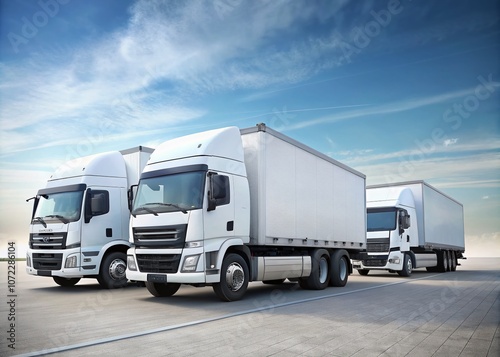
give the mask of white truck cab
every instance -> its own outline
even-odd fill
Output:
[[[130,245],[128,238],[129,210],[127,196],[128,187],[136,181],[153,149],[140,147],[127,150],[103,153],[69,161],[58,168],[48,181],[46,187],[39,190],[34,200],[27,258],[27,273],[33,275],[51,277],[58,284],[64,286],[72,286],[85,277],[96,278],[104,288],[115,288],[124,286],[127,282],[125,274],[126,264],[126,251]]]

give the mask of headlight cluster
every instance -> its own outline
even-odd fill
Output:
[[[75,255],[67,257],[65,264],[65,268],[76,268],[77,266],[77,257],[78,256]]]
[[[134,257],[132,255],[128,255],[127,258],[127,268],[132,271],[137,271],[137,266]]]

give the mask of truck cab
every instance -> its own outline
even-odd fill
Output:
[[[34,199],[27,255],[27,274],[50,277],[60,286],[73,286],[82,278],[97,278],[100,285],[106,288],[117,288],[126,285],[126,251],[129,247],[128,234],[129,209],[127,203],[127,193],[129,182],[127,161],[124,157],[131,154],[136,156],[144,152],[142,147],[137,151],[111,152],[94,155],[70,161],[58,168],[48,181],[46,187],[39,190]],[[151,151],[146,151],[147,156]]]
[[[127,275],[129,279],[157,283],[168,283],[169,288],[178,289],[181,283],[192,284],[209,284],[218,282],[223,255],[217,253],[226,250],[233,245],[240,247],[249,242],[249,191],[242,151],[233,149],[242,147],[238,128],[229,129],[213,131],[209,134],[192,135],[179,141],[174,139],[159,146],[152,155],[142,175],[133,201],[130,238],[134,248],[129,251]],[[150,284],[146,284],[150,290],[155,288]]]
[[[355,266],[360,274],[366,275],[370,269],[383,269],[397,272],[402,276],[409,276],[415,266],[415,260],[411,250],[412,246],[418,245],[418,226],[416,220],[416,213],[413,195],[409,188],[394,188],[389,196],[385,190],[367,190],[367,258],[362,261],[356,261]]]

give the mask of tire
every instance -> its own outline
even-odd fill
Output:
[[[363,276],[367,276],[370,270],[366,269],[358,269],[358,273]]]
[[[53,276],[53,279],[55,283],[61,286],[65,287],[69,287],[73,286],[78,283],[81,279],[79,278],[67,278],[55,276]]]
[[[146,287],[151,294],[156,297],[169,297],[174,295],[179,289],[181,284],[175,283],[160,283],[146,282]]]
[[[456,271],[457,266],[457,262],[456,255],[454,251],[450,251],[449,253],[451,262],[450,269],[450,271]]]
[[[448,264],[447,271],[451,271],[452,265],[452,251],[448,251],[446,252],[447,254]]]
[[[333,252],[331,256],[330,263],[330,285],[336,287],[341,287],[345,286],[348,280],[349,272],[349,256],[346,250],[338,250]]]
[[[448,269],[448,255],[446,251],[438,251],[438,271],[443,273],[447,271]]]
[[[224,258],[221,271],[220,282],[213,285],[213,290],[220,299],[227,302],[239,300],[243,297],[247,289],[249,281],[249,270],[246,262],[241,255],[230,253]]]
[[[330,278],[330,256],[327,250],[323,249],[317,249],[313,251],[311,258],[312,267],[310,275],[307,277],[299,279],[299,284],[303,289],[310,290],[322,290],[326,288],[329,284]]]
[[[127,285],[128,281],[126,277],[126,269],[127,265],[126,260],[127,258],[125,253],[119,252],[112,252],[104,257],[101,267],[100,272],[97,278],[100,285],[104,288],[108,289],[112,289],[121,288]]]
[[[411,257],[409,254],[404,254],[402,270],[397,272],[400,276],[405,277],[410,277],[413,269],[413,265]]]

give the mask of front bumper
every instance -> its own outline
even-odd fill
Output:
[[[352,260],[353,269],[372,270],[391,270],[398,271],[402,269],[404,254],[398,251],[393,251],[388,254],[367,254],[359,260]]]

